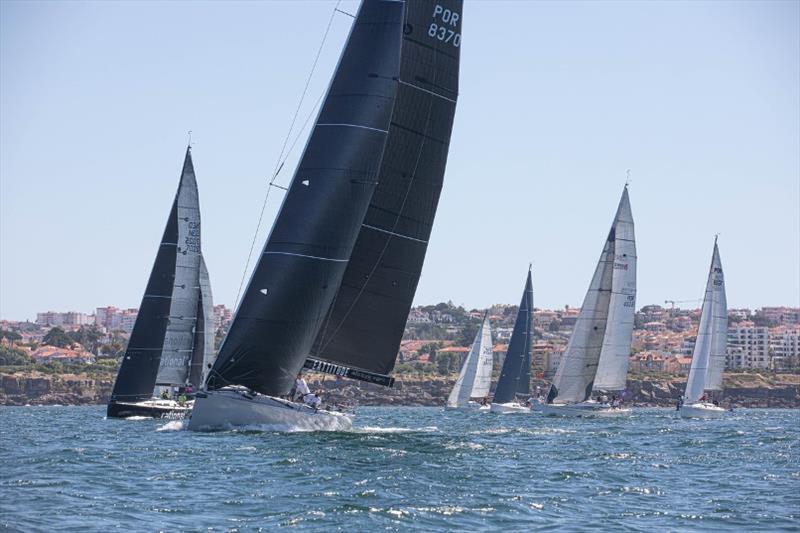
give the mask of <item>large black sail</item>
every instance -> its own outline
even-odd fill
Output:
[[[398,83],[402,26],[403,4],[399,2],[368,0],[362,4],[316,123],[269,237],[207,383],[210,389],[238,383],[265,394],[280,395],[289,391],[339,287],[367,208],[374,192],[388,131]]]
[[[190,148],[187,148],[181,178],[137,317],[112,393],[111,401],[135,402],[148,399],[152,396],[160,363],[165,338],[170,320],[170,315],[175,287],[177,255],[196,243],[179,243],[180,228],[179,212],[184,208],[178,206],[186,195],[197,199],[197,189]]]
[[[529,270],[524,291],[501,373],[494,396],[494,403],[505,403],[514,400],[517,394],[529,395],[530,389],[531,349],[533,332],[532,327],[533,297],[531,272]]]
[[[400,81],[386,149],[380,169],[378,186],[373,196],[342,283],[328,317],[314,344],[312,358],[384,374],[392,370],[420,275],[442,186],[457,99],[461,34],[462,0],[413,0],[406,3]]]

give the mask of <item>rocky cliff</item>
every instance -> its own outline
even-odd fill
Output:
[[[400,375],[392,389],[355,381],[316,377],[309,379],[311,390],[319,390],[326,401],[338,404],[379,405],[443,406],[454,382],[455,377],[413,377]],[[6,374],[0,373],[0,405],[36,405],[61,404],[66,405],[103,404],[107,402],[113,385],[113,378],[93,378],[86,375]],[[800,407],[800,375],[731,374],[726,376],[725,388],[722,398],[723,403],[732,402],[741,407]],[[684,390],[685,379],[666,379],[642,378],[629,380],[627,403],[640,406],[673,406]],[[533,384],[547,390],[544,381]]]

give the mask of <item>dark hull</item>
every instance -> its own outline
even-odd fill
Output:
[[[148,402],[136,403],[124,403],[110,402],[107,408],[107,418],[148,417],[158,419],[164,418],[175,419],[181,419],[187,417],[191,411],[191,407],[181,407],[177,406],[173,407],[160,405],[154,405]]]

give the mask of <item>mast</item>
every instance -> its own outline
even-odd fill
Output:
[[[485,396],[488,391],[488,385],[483,392],[486,373],[485,351],[487,345],[486,338],[488,329],[488,338],[489,352],[491,356],[491,335],[487,316],[485,316],[480,328],[477,332],[470,351],[462,367],[458,378],[448,398],[447,407],[462,407],[467,405],[470,397]],[[488,375],[491,379],[491,358]],[[478,381],[480,373],[480,382]]]
[[[191,148],[187,147],[181,177],[132,333],[115,382],[110,401],[136,402],[151,398],[162,358],[162,352],[169,357],[180,357],[187,337],[191,344],[196,306],[196,274],[191,274],[191,267],[200,250],[200,220],[197,188],[191,156]]]
[[[611,292],[608,310],[608,320],[593,386],[594,390],[616,391],[625,389],[634,323],[636,295],[636,265],[637,261],[633,218],[626,184],[622,194],[612,227],[615,235]]]
[[[702,397],[704,390],[717,390],[721,387],[722,371],[724,367],[725,352],[724,348],[727,342],[727,315],[723,273],[716,238],[705,291],[697,337],[695,344],[684,398],[687,403],[696,403]]]
[[[398,85],[403,9],[403,3],[367,0],[360,7],[327,94],[288,191],[207,382],[208,388],[215,389],[231,384],[243,385],[261,393],[274,396],[288,393],[340,285],[377,182]]]
[[[394,368],[398,349],[420,276],[442,186],[458,94],[462,0],[413,0],[405,3],[402,50],[397,98],[389,130],[389,138],[378,176],[379,183],[371,201],[342,281],[324,324],[317,337],[307,366],[386,385],[394,381],[386,375]]]
[[[529,268],[525,286],[512,334],[493,400],[496,403],[505,403],[513,401],[517,394],[530,394],[530,388],[532,329],[533,297],[531,268]]]

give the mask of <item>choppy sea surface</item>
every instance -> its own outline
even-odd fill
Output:
[[[671,531],[702,530],[761,531],[800,531],[800,410],[739,410],[723,420],[681,420],[667,409],[640,409],[629,419],[559,419],[528,415],[449,411],[440,408],[370,407],[358,408],[354,431],[335,433],[283,433],[248,430],[207,433],[188,432],[181,421],[104,420],[105,407],[0,407],[0,529],[15,531],[269,531],[281,528],[318,531],[546,530]]]

